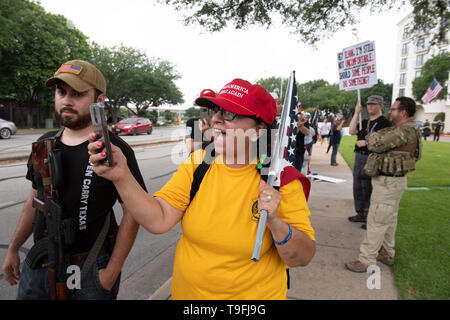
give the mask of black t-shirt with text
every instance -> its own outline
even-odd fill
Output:
[[[362,130],[360,130],[359,125],[358,123],[357,126],[357,140],[365,140],[365,138],[369,132],[372,133],[372,132],[380,130],[387,127],[391,127],[392,123],[382,115],[374,120],[362,120]],[[359,147],[355,145],[354,151],[356,152],[360,152],[366,154],[370,153],[367,147],[368,146],[360,147]]]
[[[89,156],[87,148],[88,141],[75,146],[68,146],[57,139],[56,148],[61,149],[63,185],[60,195],[62,201],[63,215],[64,218],[71,217],[76,221],[76,237],[75,244],[68,249],[69,253],[74,254],[89,251],[91,248],[105,222],[105,220],[117,200],[121,201],[120,197],[113,183],[108,180],[98,176],[93,171],[93,167],[89,161]],[[121,149],[127,160],[128,166],[133,175],[144,190],[147,190],[141,174],[133,151],[129,145],[119,137],[111,133],[110,134],[111,143],[117,146]],[[32,181],[33,188],[36,189],[38,184],[34,180],[34,172],[31,155],[28,162],[28,170],[26,178]],[[54,136],[55,131],[44,134],[39,140]]]

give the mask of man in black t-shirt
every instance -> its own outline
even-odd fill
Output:
[[[392,126],[391,122],[384,117],[382,113],[384,100],[382,96],[369,96],[367,103],[367,108],[370,119],[362,121],[361,129],[359,126],[358,117],[362,110],[362,106],[358,104],[355,108],[355,112],[350,124],[349,133],[352,135],[357,135],[357,139],[354,150],[355,152],[355,158],[353,174],[353,193],[355,210],[357,214],[348,218],[352,222],[366,222],[370,204],[370,197],[372,192],[371,177],[365,174],[364,169],[369,153],[367,146],[367,142],[365,138],[367,134],[388,127]],[[362,226],[364,229],[365,225]]]
[[[89,134],[93,132],[89,107],[92,102],[105,102],[106,82],[100,71],[90,63],[80,60],[72,60],[63,64],[54,75],[44,83],[49,88],[55,86],[55,113],[64,129],[47,133],[38,139],[54,138],[56,142],[56,149],[60,149],[63,184],[60,193],[63,220],[71,225],[70,230],[75,236],[71,243],[63,239],[63,256],[67,266],[78,266],[83,274],[82,267],[97,238],[102,239],[99,235],[104,225],[108,231],[106,237],[100,244],[91,266],[75,288],[68,288],[67,299],[116,299],[120,282],[120,275],[123,264],[135,240],[139,226],[123,206],[123,216],[119,228],[116,223],[112,207],[120,197],[113,183],[96,175],[90,162],[87,147]],[[50,293],[48,277],[48,261],[46,255],[33,260],[29,255],[19,273],[20,258],[18,253],[19,249],[33,232],[35,243],[46,238],[46,225],[41,213],[32,207],[33,199],[42,192],[43,179],[33,168],[32,157],[30,156],[26,178],[32,181],[32,188],[21,214],[20,220],[9,246],[2,269],[6,281],[12,285],[19,283],[18,299],[50,299]],[[110,134],[111,142],[121,148],[127,158],[128,166],[138,182],[145,190],[145,184],[139,170],[133,150],[119,137]],[[46,248],[40,252],[47,252]]]
[[[186,123],[186,127],[185,142],[189,154],[200,148],[204,149],[212,140],[212,132],[210,126],[210,122],[211,112],[208,108],[202,107],[200,109],[200,118],[193,118],[189,119]],[[205,89],[200,92],[200,97],[216,97],[216,92],[210,89]]]
[[[296,154],[295,159],[294,166],[297,170],[301,172],[303,164],[305,150],[306,150],[304,142],[304,137],[310,134],[309,130],[310,126],[307,118],[303,116],[301,109],[301,104],[299,104],[298,109],[299,113],[298,114],[297,128],[296,141]]]

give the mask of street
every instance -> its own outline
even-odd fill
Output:
[[[181,232],[179,224],[167,233],[160,235],[151,234],[141,227],[133,247],[122,270],[121,283],[118,299],[146,299],[171,276],[172,270],[173,253]],[[25,179],[26,169],[26,163],[13,163],[0,166],[0,263],[3,264],[8,244],[18,223],[23,205],[30,191],[30,182]],[[173,163],[171,154],[173,150],[179,150],[182,142],[133,148],[143,177],[149,193],[152,194],[159,189],[169,180],[179,163]],[[6,141],[12,142],[7,146],[0,144],[0,151],[7,149],[12,152],[21,148],[25,150],[30,147],[30,143],[36,139],[36,135],[17,135]],[[0,299],[15,299],[17,292],[17,286],[11,287],[0,274]],[[180,128],[158,128],[151,137],[169,136],[175,132],[179,133]],[[31,236],[20,250],[21,256],[22,263],[32,244]],[[149,139],[148,135],[139,135],[134,137],[130,136],[122,136],[126,142]],[[114,209],[117,221],[121,222],[122,212],[120,204],[116,203]]]

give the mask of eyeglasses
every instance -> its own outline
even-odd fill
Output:
[[[220,112],[221,115],[224,120],[229,121],[233,121],[238,115],[238,114],[231,112],[224,110],[226,109],[221,108],[218,106],[214,105],[214,106],[209,108],[213,113],[213,115],[217,113],[218,112]]]

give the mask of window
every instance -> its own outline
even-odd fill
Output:
[[[429,40],[426,38],[422,38],[417,41],[417,51],[423,50],[428,48],[429,46]]]
[[[402,48],[402,55],[407,55],[408,53],[408,44],[410,43],[403,43]]]
[[[419,78],[421,75],[421,70],[417,70],[416,72],[415,70],[415,78]]]
[[[403,31],[403,40],[408,39],[409,37],[409,32],[410,34],[409,27],[405,27]]]
[[[416,66],[421,66],[426,62],[427,58],[426,59],[426,54],[419,54],[421,55],[417,55],[416,60]]]
[[[405,88],[400,88],[399,91],[399,97],[404,96],[405,96]]]
[[[403,70],[407,68],[407,58],[403,58],[401,61],[401,70]]]
[[[406,73],[401,73],[400,76],[400,85],[405,85],[406,83]]]

